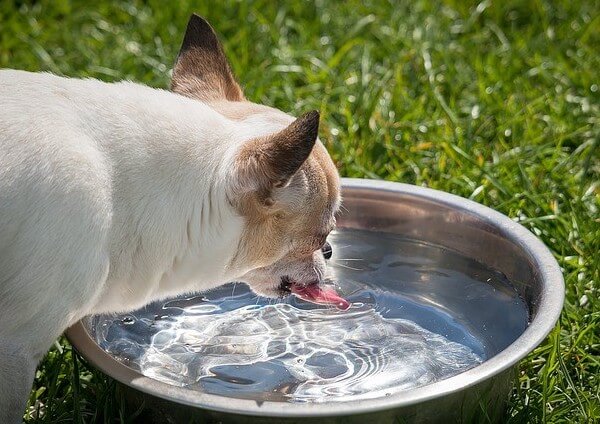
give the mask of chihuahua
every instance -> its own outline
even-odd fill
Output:
[[[329,250],[326,239],[335,224],[335,215],[340,205],[340,182],[336,168],[318,136],[319,112],[311,111],[296,119],[279,110],[248,101],[236,81],[215,32],[203,18],[192,15],[173,71],[171,92],[129,82],[107,83],[92,79],[69,79],[50,74],[0,70],[0,423],[20,423],[38,362],[58,336],[68,327],[86,315],[129,311],[160,299],[213,288],[231,281],[245,281],[259,296],[280,297],[293,292],[309,293],[308,299],[318,300],[325,264],[322,249]]]

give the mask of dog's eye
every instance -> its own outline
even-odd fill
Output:
[[[322,246],[321,250],[325,259],[330,259],[332,256],[332,247],[329,242],[324,242],[326,243]]]

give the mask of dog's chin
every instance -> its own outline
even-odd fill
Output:
[[[291,294],[291,290],[289,288],[283,287],[280,285],[274,285],[270,286],[264,285],[257,285],[249,284],[250,289],[257,295],[263,297],[275,299],[279,299],[284,298]]]

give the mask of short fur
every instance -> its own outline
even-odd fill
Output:
[[[37,364],[53,341],[69,326],[88,314],[129,311],[161,298],[209,289],[233,280],[245,280],[256,293],[281,297],[290,291],[283,281],[301,285],[320,281],[325,265],[320,249],[335,222],[334,214],[339,206],[339,179],[333,164],[317,137],[318,113],[313,111],[295,120],[281,111],[246,101],[230,69],[213,29],[202,18],[193,16],[174,70],[172,93],[128,82],[110,84],[91,79],[79,80],[12,70],[0,70],[0,423],[19,423]]]

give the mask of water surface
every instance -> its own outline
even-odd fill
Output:
[[[386,234],[355,230],[341,230],[330,236],[334,254],[329,263],[329,279],[353,305],[348,311],[341,311],[331,307],[310,304],[294,297],[278,300],[257,297],[243,284],[230,284],[202,295],[156,303],[133,313],[120,316],[100,316],[91,318],[92,333],[101,347],[126,365],[160,381],[209,393],[248,399],[299,402],[343,401],[382,396],[425,385],[457,374],[475,366],[504,349],[522,333],[528,324],[527,308],[504,275],[447,249]]]

